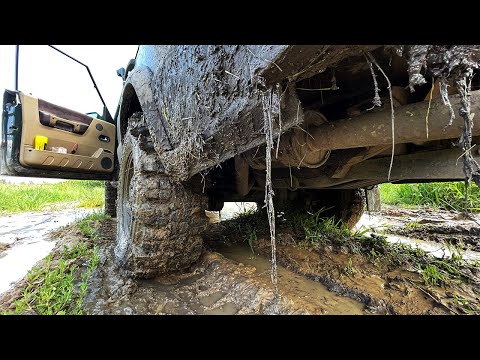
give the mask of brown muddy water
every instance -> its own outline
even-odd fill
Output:
[[[184,273],[158,277],[150,280],[134,280],[126,278],[116,270],[113,260],[112,243],[107,240],[101,248],[101,266],[91,275],[84,304],[86,312],[92,314],[202,314],[219,315],[248,314],[274,314],[276,307],[270,276],[270,261],[259,255],[253,256],[248,247],[239,245],[225,246],[215,251],[204,251],[199,262]],[[280,299],[278,303],[278,314],[362,314],[364,307],[359,301],[339,296],[329,291],[321,284],[294,273],[279,266]]]
[[[278,283],[280,296],[285,296],[296,300],[301,299],[306,300],[314,306],[322,309],[322,313],[333,314],[359,314],[363,313],[364,306],[358,302],[347,297],[339,296],[328,290],[324,285],[294,273],[282,266],[278,266]],[[220,247],[216,249],[224,256],[239,263],[255,267],[255,276],[264,277],[267,282],[270,278],[271,264],[270,260],[258,254],[254,255],[246,246],[236,244],[231,246]]]

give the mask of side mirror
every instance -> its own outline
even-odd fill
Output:
[[[118,69],[116,72],[118,76],[125,80],[125,68],[121,67],[123,68]]]
[[[107,108],[104,105],[103,111],[103,115],[101,115],[97,112],[91,112],[85,114],[87,115],[94,118],[109,122],[110,123],[114,123],[114,122]]]
[[[98,119],[102,119],[101,115],[96,112],[90,112],[85,115],[87,115],[94,118]]]

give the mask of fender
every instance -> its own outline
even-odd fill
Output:
[[[150,68],[144,65],[137,64],[133,70],[129,72],[122,93],[117,119],[117,131],[118,145],[117,152],[119,159],[121,156],[121,146],[123,137],[126,132],[128,124],[128,118],[134,113],[138,111],[143,111],[147,124],[149,130],[154,142],[155,149],[159,155],[172,149],[172,147],[166,131],[163,118],[159,112],[154,100],[153,92],[151,84],[153,77],[153,73]]]

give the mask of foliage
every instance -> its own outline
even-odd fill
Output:
[[[428,206],[448,210],[464,211],[465,186],[464,182],[444,182],[442,183],[429,183],[407,184],[381,184],[380,189],[382,202],[387,204],[400,205]],[[480,212],[480,188],[472,182],[469,185],[467,200],[467,209],[472,212]]]
[[[99,262],[98,252],[96,247],[89,249],[85,242],[80,242],[69,248],[65,246],[61,254],[59,259],[55,259],[54,255],[51,254],[46,258],[43,266],[38,266],[30,270],[26,278],[26,285],[23,290],[22,295],[15,303],[15,307],[14,314],[20,314],[31,311],[41,315],[59,315],[72,314],[79,315],[83,313],[82,306],[87,287],[87,279],[91,272],[95,270]],[[76,275],[80,273],[81,281],[77,288],[75,285]],[[77,263],[87,263],[86,269],[82,269]]]
[[[62,203],[75,202],[79,202],[74,206],[90,208],[102,207],[104,203],[104,181],[71,180],[62,182],[53,184],[14,184],[0,183],[0,197],[2,200],[0,204],[0,211],[7,213],[11,213],[27,211],[38,211],[50,208]]]

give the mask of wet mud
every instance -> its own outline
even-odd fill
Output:
[[[462,283],[458,282],[442,287],[425,284],[420,270],[408,265],[394,266],[379,262],[373,262],[365,255],[351,253],[347,247],[302,248],[295,239],[295,234],[282,228],[277,235],[277,262],[287,269],[322,284],[330,291],[338,295],[354,299],[365,305],[365,313],[382,314],[461,314],[478,312],[480,300],[480,288],[478,282]],[[393,243],[399,242],[423,249],[429,254],[440,259],[451,257],[452,253],[445,242],[429,241],[427,235],[424,240],[408,236],[399,236],[393,232],[397,229],[408,228],[408,224],[428,224],[439,229],[468,229],[469,234],[478,230],[478,225],[470,219],[466,219],[459,214],[434,210],[422,209],[411,210],[386,207],[383,212],[374,214],[365,214],[357,225],[357,230],[362,231],[368,229],[372,232],[381,233],[386,236],[387,241]],[[233,236],[225,238],[221,231],[211,231],[207,245],[222,252],[222,246],[245,241],[240,237]],[[255,253],[269,258],[271,250],[268,236],[260,236],[253,245]],[[469,248],[461,254],[466,261],[480,261],[480,253]],[[450,237],[459,241],[466,236],[466,230]]]
[[[425,209],[407,209],[391,207],[385,207],[385,210],[380,213],[378,219],[382,219],[385,224],[384,229],[387,233],[401,235],[409,238],[441,244],[449,243],[458,246],[463,250],[467,251],[480,252],[480,216],[473,214],[468,217],[459,212],[450,212],[441,210]]]
[[[364,305],[360,302],[347,297],[338,296],[321,284],[283,268],[279,268],[280,300],[276,305],[270,277],[270,263],[268,259],[258,255],[254,257],[248,248],[240,245],[223,246],[217,250],[205,250],[198,263],[183,273],[161,276],[147,280],[131,280],[118,272],[113,261],[112,238],[104,240],[100,247],[101,266],[89,277],[89,285],[85,301],[85,311],[90,314],[221,314],[229,315],[244,314],[364,314]],[[114,234],[114,223],[109,223],[104,233]]]
[[[115,220],[110,220],[103,224],[99,231],[101,235],[96,241],[99,251],[100,263],[97,269],[90,275],[83,310],[88,314],[209,314],[213,315],[254,314],[456,314],[475,313],[476,304],[480,303],[480,289],[477,283],[459,283],[454,286],[440,287],[425,284],[419,270],[405,266],[401,267],[371,262],[364,255],[350,253],[347,247],[302,248],[294,241],[291,233],[284,229],[278,231],[277,239],[278,282],[280,297],[276,303],[270,275],[271,267],[270,259],[271,251],[269,238],[260,234],[251,248],[240,234],[226,236],[222,220],[230,218],[233,209],[227,208],[217,220],[213,214],[209,214],[211,224],[204,236],[205,246],[199,261],[184,272],[157,277],[147,280],[134,280],[123,274],[116,266],[113,260],[113,249],[115,245]],[[442,249],[438,257],[446,256],[443,243],[393,234],[395,230],[410,228],[415,232],[423,226],[458,229],[470,229],[460,231],[461,236],[470,236],[477,228],[475,223],[454,213],[421,209],[411,210],[386,207],[381,213],[374,215],[365,215],[356,226],[386,232],[391,242],[402,241],[424,248],[430,246],[434,250]],[[61,249],[63,244],[71,244],[82,239],[81,235],[73,226],[56,235],[56,249]],[[0,296],[0,308],[7,306],[21,295],[21,280],[14,289],[7,291]],[[471,255],[473,262],[479,254],[470,247],[465,253],[465,258]],[[457,238],[456,233],[452,230],[451,238]]]
[[[425,285],[418,271],[407,267],[391,267],[384,264],[373,264],[364,256],[350,253],[344,248],[306,249],[293,245],[288,232],[279,232],[277,241],[278,281],[280,300],[276,305],[270,275],[271,268],[270,259],[271,249],[268,237],[258,237],[252,248],[239,238],[223,236],[221,224],[210,213],[212,223],[206,235],[205,247],[199,262],[183,273],[157,277],[149,280],[132,280],[118,273],[112,260],[111,244],[108,239],[102,246],[102,265],[89,279],[89,289],[85,302],[86,312],[93,314],[317,314],[460,314],[468,313],[458,303],[458,299],[474,304],[479,302],[479,284],[466,284],[445,288]],[[378,226],[383,222],[399,223],[411,220],[412,215],[419,221],[428,221],[428,215],[414,211],[408,215],[396,216],[388,212],[377,216]],[[455,214],[445,213],[440,215],[463,224],[467,224],[468,220],[455,220]],[[348,263],[355,271],[352,275],[344,272]],[[421,246],[432,246],[437,243],[425,241]],[[447,226],[448,220],[444,219],[441,226]],[[386,215],[395,218],[387,221]],[[419,244],[406,237],[412,244]]]

